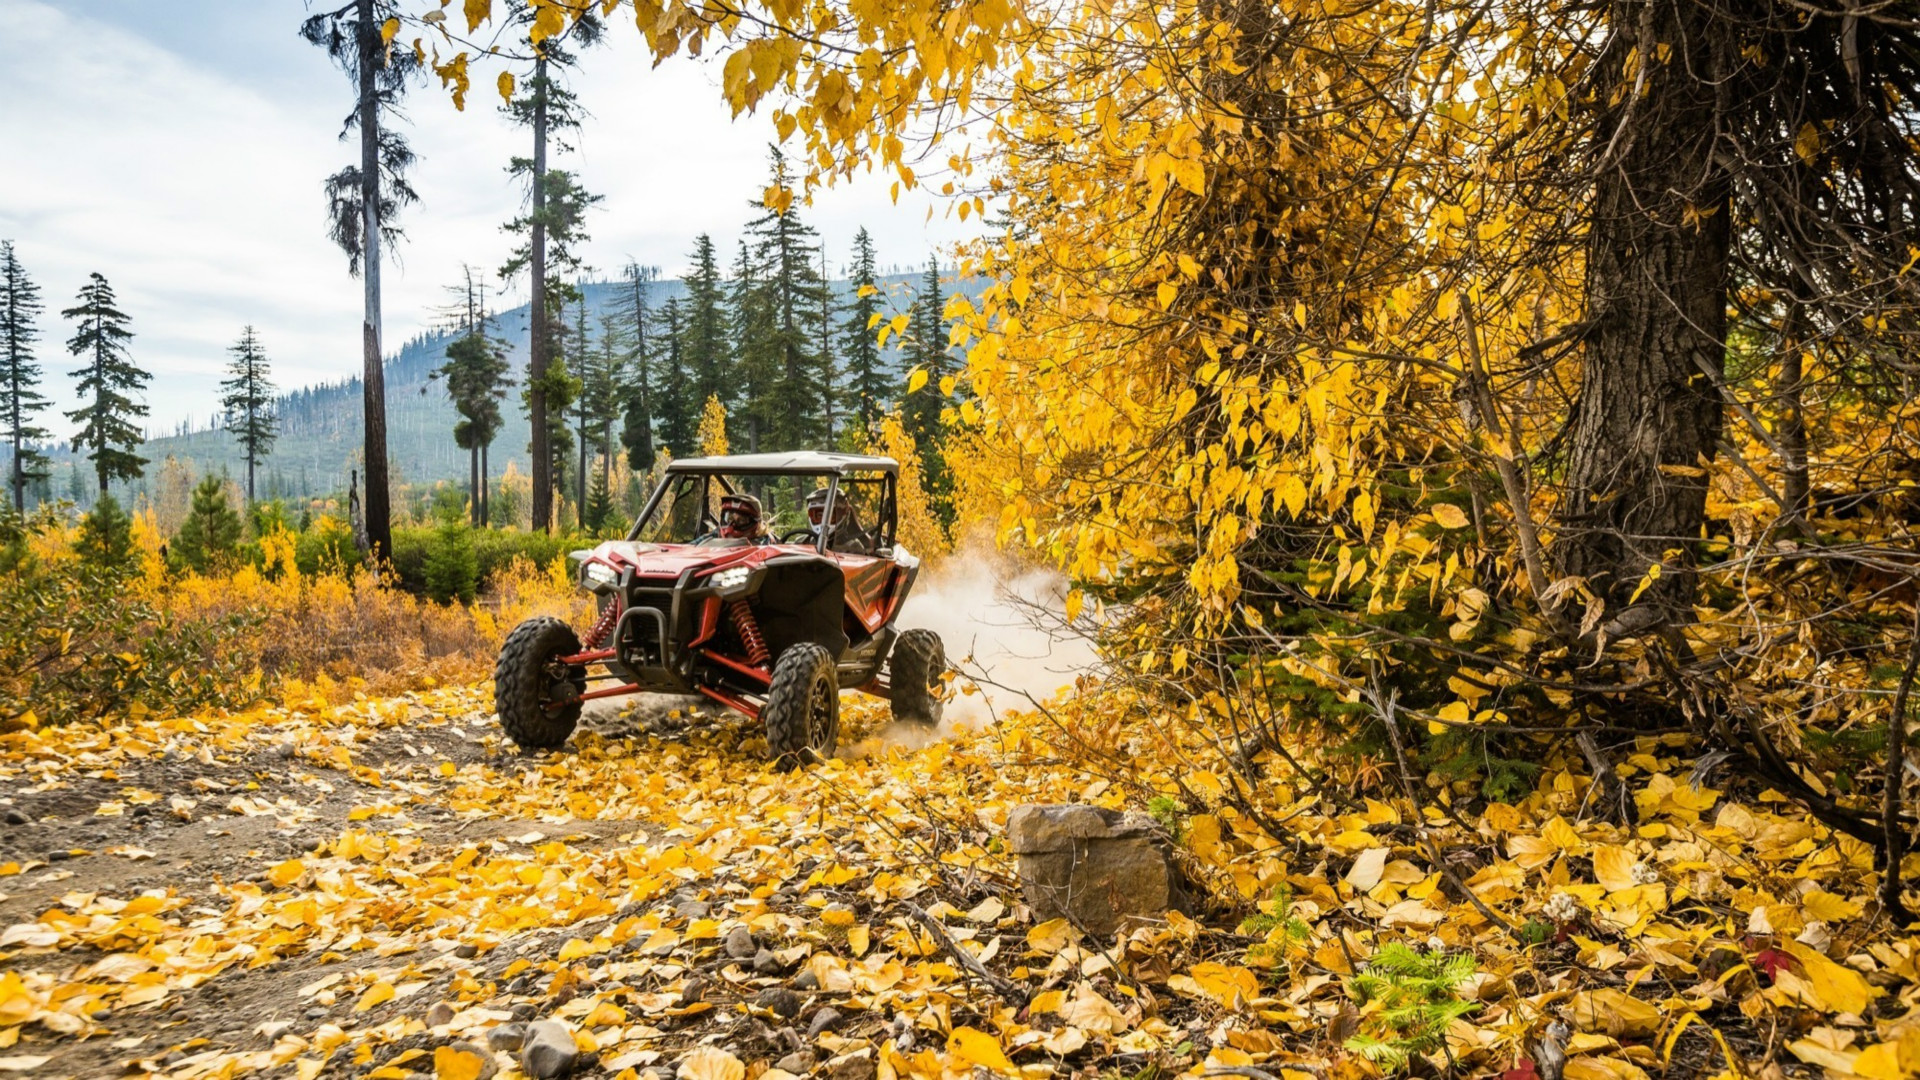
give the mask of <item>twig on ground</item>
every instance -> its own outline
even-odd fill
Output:
[[[1460,878],[1446,861],[1425,824],[1423,803],[1418,796],[1395,715],[1397,693],[1381,694],[1377,676],[1367,694],[1376,712],[1389,734],[1398,763],[1402,789],[1411,803],[1415,816],[1417,833],[1433,864],[1457,893],[1472,903],[1482,915],[1511,936],[1519,937],[1513,925],[1479,898]]]
[[[1906,710],[1920,660],[1920,602],[1916,602],[1914,623],[1907,662],[1893,702],[1888,724],[1888,753],[1886,786],[1883,794],[1882,827],[1886,863],[1880,893],[1881,905],[1894,922],[1904,924],[1912,921],[1912,915],[1906,907],[1902,897],[1903,878],[1902,865],[1908,846],[1908,834],[1901,821],[1902,796],[1905,779]]]
[[[1022,997],[1018,985],[1011,980],[992,972],[971,953],[960,946],[948,935],[944,926],[913,902],[903,900],[902,904],[926,929],[936,942],[964,968],[985,982],[1002,998],[1013,999]]]

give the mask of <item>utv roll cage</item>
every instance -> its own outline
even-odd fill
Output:
[[[882,492],[872,530],[876,541],[874,555],[893,545],[898,529],[897,481],[899,465],[890,457],[807,451],[795,452],[734,455],[677,459],[669,461],[661,483],[656,487],[624,539],[636,542],[673,488],[675,478],[702,477],[719,480],[723,495],[737,493],[730,478],[748,475],[804,477],[826,477],[829,486],[822,520],[832,523],[842,480],[865,472],[882,474]],[[823,529],[814,546],[819,554],[827,553],[831,529]],[[700,501],[708,503],[703,491]]]

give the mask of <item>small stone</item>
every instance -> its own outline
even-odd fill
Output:
[[[810,969],[800,971],[792,983],[793,990],[804,992],[810,992],[819,989],[819,982],[817,977]]]
[[[826,1069],[829,1080],[872,1080],[877,1070],[872,1048],[864,1048],[859,1051],[831,1059],[826,1064]]]
[[[701,1002],[708,988],[707,980],[701,976],[695,975],[687,980],[682,989],[679,998],[679,1005],[688,1006]]]
[[[478,947],[469,943],[459,945],[453,950],[453,954],[456,958],[463,959],[471,959],[478,955]]]
[[[512,1020],[523,1022],[531,1021],[536,1014],[536,1009],[530,1004],[523,1003],[514,1006],[510,1012]]]
[[[551,1020],[542,1020],[528,1025],[519,1058],[522,1071],[537,1080],[549,1080],[566,1075],[571,1072],[578,1058],[578,1050],[572,1033],[564,1024]]]
[[[799,995],[790,989],[773,987],[762,991],[755,999],[755,1004],[771,1011],[785,1019],[791,1019],[798,1015],[802,1007],[802,1001]]]
[[[428,1028],[441,1026],[449,1023],[454,1019],[455,1009],[453,1005],[444,1001],[436,1003],[426,1011],[424,1022]]]
[[[255,1031],[266,1039],[270,1043],[277,1039],[280,1035],[293,1026],[290,1021],[277,1021],[264,1022],[256,1027]]]
[[[327,1009],[317,1006],[313,1006],[305,1010],[304,1015],[306,1019],[313,1020],[324,1018],[327,1014]]]
[[[758,945],[751,931],[746,926],[737,926],[726,936],[724,944],[726,954],[735,959],[747,959],[755,956],[758,951]]]
[[[675,905],[674,914],[677,918],[689,920],[708,917],[712,908],[703,901],[690,900]]]
[[[8,808],[4,815],[5,824],[16,826],[30,824],[32,819],[25,813],[17,808]]]
[[[46,858],[48,862],[53,863],[66,861],[72,858],[72,854],[70,850],[64,849],[57,849],[47,853]]]
[[[795,1052],[787,1055],[776,1062],[776,1067],[786,1072],[797,1075],[805,1075],[812,1070],[813,1062],[813,1054],[806,1052]]]
[[[831,1007],[823,1007],[813,1015],[808,1028],[808,1035],[809,1039],[817,1038],[820,1034],[837,1026],[843,1019],[842,1014],[837,1010]]]
[[[519,1051],[524,1043],[527,1032],[526,1024],[518,1022],[511,1022],[498,1025],[488,1030],[486,1036],[487,1045],[495,1051],[511,1053]]]
[[[752,960],[752,967],[757,974],[770,976],[780,974],[784,966],[780,962],[777,956],[770,950],[762,948],[754,956]]]
[[[480,1070],[474,1080],[489,1080],[497,1074],[498,1067],[491,1052],[473,1043],[461,1041],[448,1044],[450,1049],[472,1055],[481,1061]]]

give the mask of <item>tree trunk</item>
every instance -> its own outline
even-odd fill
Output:
[[[1684,0],[1613,0],[1613,38],[1598,67],[1615,73],[1617,103],[1602,120],[1595,135],[1604,148],[1595,175],[1593,225],[1588,241],[1587,295],[1593,327],[1588,339],[1580,394],[1569,422],[1567,485],[1555,550],[1562,573],[1584,576],[1617,614],[1654,564],[1663,564],[1662,577],[1641,599],[1666,606],[1668,615],[1685,612],[1693,587],[1685,553],[1702,528],[1707,479],[1704,467],[1714,456],[1722,427],[1722,401],[1716,386],[1724,366],[1729,256],[1728,185],[1712,156],[1717,113],[1713,81],[1727,66],[1714,30],[1712,9]],[[1627,67],[1629,52],[1648,63],[1638,72]]]
[[[546,243],[544,175],[546,163],[547,124],[546,59],[537,59],[534,81],[534,144],[532,188],[531,278],[532,282],[530,362],[528,399],[532,425],[531,455],[532,483],[532,528],[549,533],[553,508],[553,477],[544,380],[548,367],[548,335]]]
[[[1802,392],[1803,377],[1802,344],[1799,338],[1800,308],[1790,299],[1791,308],[1785,316],[1779,344],[1780,360],[1776,385],[1777,409],[1780,417],[1777,438],[1782,459],[1784,514],[1795,523],[1804,522],[1809,507],[1808,436],[1803,409]]]
[[[480,476],[480,449],[477,439],[470,449],[470,506],[469,511],[470,523],[476,526],[480,524],[482,494]]]
[[[491,526],[490,505],[490,482],[488,456],[489,444],[482,443],[480,449],[480,509],[481,525],[486,528]]]
[[[377,563],[392,557],[389,497],[384,372],[381,346],[379,114],[375,73],[384,49],[372,0],[357,0],[360,55],[358,68],[361,145],[361,192],[364,248],[363,389],[364,457],[367,483],[362,505],[370,554]]]

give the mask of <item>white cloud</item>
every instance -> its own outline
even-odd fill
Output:
[[[0,0],[0,25],[7,25],[11,94],[0,114],[0,236],[12,238],[48,304],[41,357],[58,408],[72,408],[63,341],[70,329],[57,315],[92,270],[108,276],[133,320],[135,356],[156,375],[149,394],[154,430],[213,413],[220,368],[243,323],[257,326],[284,387],[347,377],[359,369],[360,288],[325,235],[320,181],[354,156],[337,138],[351,88],[320,52],[294,36],[304,5],[273,0],[274,13],[233,16],[224,4],[182,3],[169,18],[232,21],[225,36],[140,32],[159,17],[142,5],[104,4],[83,15],[37,0]],[[591,112],[571,166],[604,201],[592,217],[588,261],[609,274],[631,257],[677,275],[697,233],[711,231],[727,255],[764,183],[770,125],[758,117],[731,122],[707,63],[677,59],[653,70],[630,25],[618,24],[606,45],[587,54],[574,87]],[[426,326],[463,260],[493,271],[513,242],[498,228],[520,205],[504,165],[528,140],[497,114],[490,75],[477,79],[462,114],[435,84],[413,92],[406,131],[422,158],[413,180],[423,199],[402,220],[409,237],[386,276],[384,332],[389,351]],[[820,230],[834,268],[844,264],[854,230],[865,223],[877,238],[882,263],[913,264],[965,231],[927,196],[913,195],[892,206],[884,179],[870,178],[822,194],[807,214]]]

